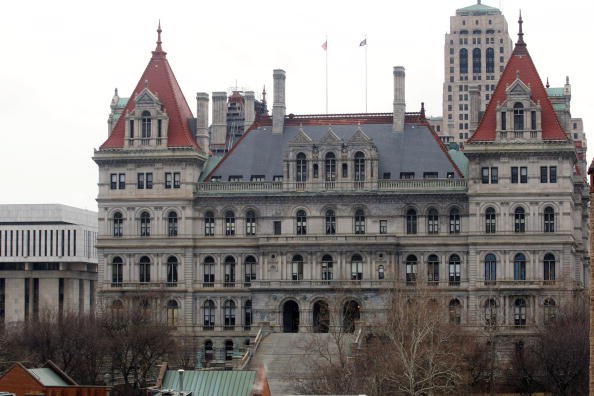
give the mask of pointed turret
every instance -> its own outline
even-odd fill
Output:
[[[161,37],[162,29],[159,21],[156,47],[146,68],[139,80],[123,111],[122,116],[118,118],[109,137],[100,148],[114,148],[133,147],[139,145],[153,144],[160,145],[165,144],[169,147],[189,147],[200,148],[195,140],[189,123],[193,116],[180,87],[166,57],[167,53],[163,50]],[[140,135],[141,121],[142,114],[146,114],[147,109],[154,121],[148,135],[150,139]]]

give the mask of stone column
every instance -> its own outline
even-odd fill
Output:
[[[403,66],[394,66],[393,70],[394,84],[393,118],[393,131],[395,132],[404,130],[405,116],[405,70]]]
[[[280,69],[276,69],[273,71],[274,91],[274,97],[272,115],[272,133],[282,133],[284,126],[284,119],[286,111],[285,94],[285,84],[286,74],[284,70]]]

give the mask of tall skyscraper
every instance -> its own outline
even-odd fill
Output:
[[[472,106],[480,106],[480,112],[484,110],[495,88],[506,63],[513,49],[512,41],[509,35],[507,22],[500,9],[482,4],[479,0],[476,4],[456,10],[456,15],[450,17],[450,31],[445,35],[444,56],[443,119],[442,135],[448,135],[452,137],[447,141],[464,142],[469,138],[478,125],[480,113],[472,110]]]

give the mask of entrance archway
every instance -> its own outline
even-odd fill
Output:
[[[285,302],[283,306],[283,332],[288,333],[297,333],[299,329],[299,306],[294,300],[290,300]]]
[[[316,301],[313,307],[313,333],[328,333],[329,329],[329,324],[330,315],[328,305],[325,301]]]
[[[355,322],[360,319],[360,306],[355,300],[351,300],[346,302],[343,308],[343,331],[350,333],[354,332],[355,328]]]

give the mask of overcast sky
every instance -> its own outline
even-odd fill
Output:
[[[195,115],[195,92],[227,90],[235,86],[256,91],[258,97],[264,84],[272,96],[272,69],[281,68],[287,72],[287,114],[323,113],[325,109],[324,79],[325,73],[325,54],[321,46],[328,35],[329,83],[329,113],[364,112],[364,49],[357,45],[368,34],[368,112],[390,112],[392,108],[392,65],[405,65],[407,111],[417,111],[424,100],[428,115],[441,115],[444,34],[449,30],[449,18],[459,8],[473,4],[473,0],[373,1],[256,0],[252,1],[56,1],[13,1],[2,5],[2,59],[0,63],[0,168],[2,172],[0,203],[61,203],[96,210],[98,166],[91,160],[94,151],[106,140],[109,105],[115,87],[119,88],[120,96],[129,96],[145,67],[155,46],[157,20],[161,18],[163,47],[189,104]],[[512,39],[516,40],[518,9],[523,10],[525,42],[544,82],[548,76],[552,86],[562,86],[568,74],[572,85],[572,116],[584,118],[589,143],[594,145],[593,112],[594,103],[593,54],[594,30],[592,1],[484,0],[484,4],[502,8],[507,18]]]

